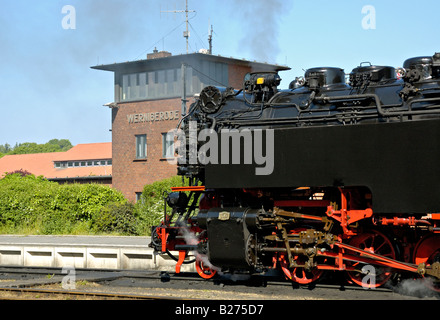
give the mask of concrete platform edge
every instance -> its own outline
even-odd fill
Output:
[[[149,270],[174,271],[176,262],[167,255],[159,255],[154,253],[152,248],[147,247],[147,238],[140,239],[145,245],[135,243],[127,244],[122,243],[128,238],[121,237],[119,245],[118,238],[114,236],[108,244],[105,237],[101,237],[99,243],[92,243],[88,244],[82,243],[74,244],[75,238],[65,238],[70,241],[63,241],[51,244],[50,237],[41,238],[41,243],[31,243],[34,238],[17,237],[15,241],[0,241],[0,266],[46,267],[62,268],[67,267],[114,270]],[[195,272],[195,267],[193,263],[190,264],[183,264],[181,268],[182,272]],[[29,241],[18,241],[20,238]],[[187,260],[194,258],[190,255]],[[178,256],[177,252],[173,255]]]

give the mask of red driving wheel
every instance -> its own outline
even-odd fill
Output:
[[[205,279],[210,279],[214,277],[216,275],[217,271],[205,265],[205,264],[202,259],[203,258],[196,258],[196,260],[195,264],[196,270],[199,275],[200,276]]]
[[[432,263],[436,262],[440,262],[440,235],[436,234],[431,234],[421,239],[417,244],[414,251],[414,263],[418,265],[423,263],[427,266],[431,266]],[[432,281],[427,281],[425,284],[431,289],[440,292],[440,280],[430,277]]]
[[[392,259],[396,259],[396,253],[392,242],[382,233],[376,230],[370,230],[354,237],[350,239],[349,244],[352,246],[359,248],[368,252],[378,254]],[[348,272],[349,278],[355,283],[366,288],[376,288],[381,286],[389,280],[393,274],[391,268],[374,266],[369,266],[374,269],[375,273],[368,276],[368,279],[364,273],[360,272],[366,265],[365,263],[348,261],[347,266],[353,267],[360,271],[352,271]],[[374,275],[374,281],[366,282],[366,279],[371,280]],[[359,255],[362,257],[365,255],[361,254]],[[365,257],[369,257],[366,254]]]
[[[286,277],[291,280],[297,283],[304,285],[309,284],[319,279],[323,272],[323,270],[319,270],[315,268],[309,271],[302,267],[297,267],[289,268],[289,264],[288,259],[285,253],[281,253],[278,257],[279,262],[282,269]],[[295,262],[300,265],[304,264],[306,260],[305,257],[299,256],[292,256]]]

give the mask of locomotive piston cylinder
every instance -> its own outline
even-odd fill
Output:
[[[256,256],[248,254],[250,250],[255,250],[251,246],[255,247],[255,240],[252,240],[252,233],[257,231],[260,228],[258,219],[259,215],[264,214],[265,210],[246,208],[233,207],[231,208],[213,208],[207,211],[200,212],[196,218],[197,223],[199,227],[206,229],[209,236],[208,249],[209,260],[212,264],[226,267],[237,268],[248,268],[254,266],[256,262]]]

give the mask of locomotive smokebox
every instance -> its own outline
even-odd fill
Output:
[[[258,221],[259,215],[264,214],[264,210],[260,209],[255,209],[234,207],[232,208],[213,208],[208,211],[200,212],[197,217],[197,222],[202,228],[206,227],[209,238],[208,251],[209,261],[214,265],[238,269],[254,267],[256,263],[256,257],[254,253],[255,243],[255,239],[252,232],[260,228]]]

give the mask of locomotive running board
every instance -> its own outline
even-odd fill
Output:
[[[171,189],[173,192],[184,191],[205,191],[205,186],[184,186],[182,187],[171,187]]]

